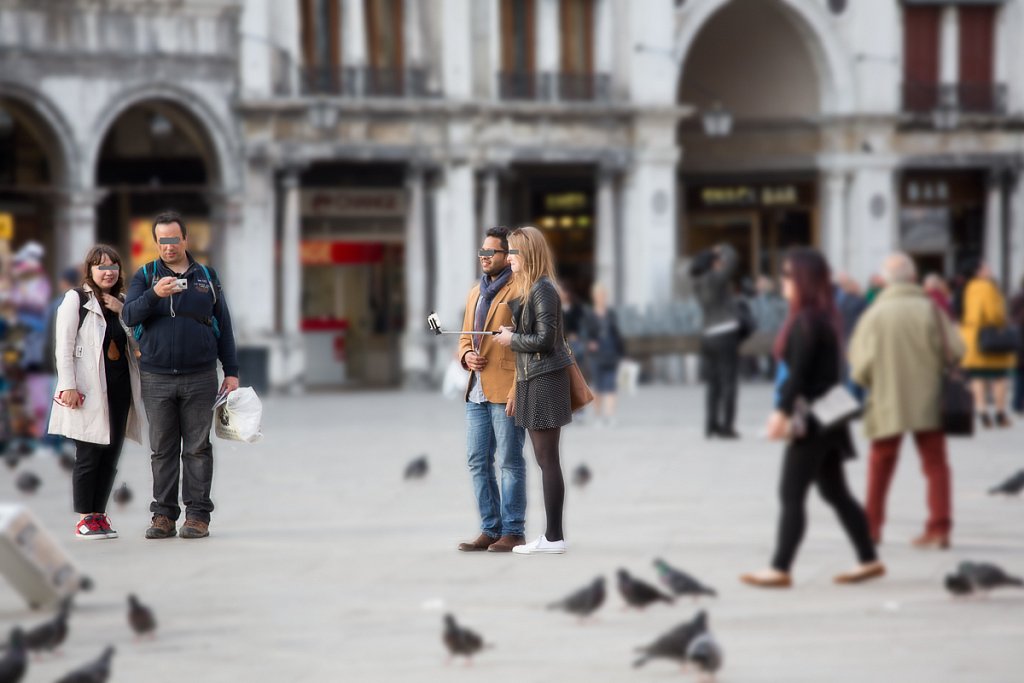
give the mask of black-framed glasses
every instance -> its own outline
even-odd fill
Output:
[[[481,258],[492,258],[495,254],[500,253],[506,253],[504,254],[513,253],[510,251],[497,249],[480,249],[478,252],[478,256]]]

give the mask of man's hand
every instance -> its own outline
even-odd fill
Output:
[[[123,302],[118,298],[104,292],[103,297],[104,305],[115,314],[120,315],[123,309]]]
[[[488,359],[471,350],[466,355],[464,359],[467,367],[472,371],[482,371],[488,363]]]
[[[219,391],[219,395],[227,395],[239,388],[239,381],[237,377],[225,377]]]
[[[177,278],[169,276],[158,280],[153,287],[154,292],[161,298],[166,298],[178,292],[177,283]]]

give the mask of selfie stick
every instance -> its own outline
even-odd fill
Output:
[[[440,325],[438,315],[434,312],[432,312],[427,319],[428,328],[436,335],[448,334],[467,335],[496,335],[500,332],[494,331],[443,331]]]

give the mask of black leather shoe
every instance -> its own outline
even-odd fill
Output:
[[[728,439],[737,439],[741,438],[739,433],[732,429],[726,430],[718,430],[717,434],[719,438]]]

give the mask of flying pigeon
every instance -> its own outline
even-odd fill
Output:
[[[592,583],[561,600],[548,605],[548,609],[552,610],[559,609],[575,615],[583,620],[593,615],[603,604],[606,596],[605,583],[605,577],[599,576]]]
[[[42,480],[34,473],[30,471],[23,471],[17,478],[15,482],[16,488],[21,492],[28,495],[34,494],[42,484]]]
[[[1007,574],[1003,569],[992,563],[984,563],[962,562],[958,569],[958,574],[969,581],[974,590],[986,593],[997,588],[1009,586],[1024,587],[1024,579]]]
[[[467,663],[471,661],[472,657],[485,647],[491,647],[491,645],[485,645],[481,636],[473,631],[458,624],[453,615],[447,613],[444,617],[444,625],[443,642],[449,652],[449,661],[456,656],[463,656],[467,658]]]
[[[619,569],[617,574],[619,591],[628,606],[641,610],[657,602],[665,602],[670,604],[674,602],[673,598],[664,594],[649,584],[633,577],[624,569]]]
[[[1021,470],[997,486],[990,489],[988,494],[993,495],[1003,494],[1008,495],[1017,495],[1024,491],[1024,470]]]
[[[114,647],[108,646],[98,659],[75,670],[66,675],[57,681],[57,683],[106,683],[110,677],[111,661],[115,651]]]
[[[681,664],[685,664],[689,646],[697,637],[707,631],[707,613],[701,609],[692,620],[679,625],[661,636],[648,646],[637,648],[637,652],[643,655],[633,663],[635,668],[642,667],[648,660],[656,658],[666,658],[675,660]]]
[[[120,506],[123,507],[130,503],[133,497],[133,493],[128,487],[127,483],[123,482],[121,486],[114,491],[113,496],[114,502]]]
[[[28,660],[27,651],[24,640],[24,632],[19,628],[13,628],[10,634],[6,650],[0,661],[0,683],[19,683],[23,679],[28,667]]]
[[[662,583],[676,595],[687,595],[693,597],[695,600],[701,596],[718,596],[715,590],[702,584],[695,578],[683,571],[675,568],[660,558],[656,558],[653,562]]]
[[[56,616],[52,619],[42,623],[29,630],[25,633],[24,640],[27,649],[34,652],[54,652],[65,640],[68,633],[68,620],[71,604],[68,598],[62,603]]]
[[[944,583],[946,588],[953,596],[962,596],[971,594],[974,591],[970,581],[966,578],[958,573],[947,574]]]
[[[589,484],[592,478],[592,471],[584,464],[579,464],[574,470],[572,474],[572,484],[580,488],[584,488]]]
[[[429,473],[429,465],[426,454],[423,454],[409,462],[405,469],[404,476],[404,480],[417,479],[422,479]]]
[[[721,647],[710,632],[704,632],[696,637],[689,645],[686,651],[686,659],[694,663],[702,673],[709,676],[713,680],[715,673],[722,667],[724,656]]]
[[[148,607],[142,604],[133,593],[128,596],[128,621],[138,640],[147,635],[155,639],[155,631],[157,627],[157,623],[153,611]]]

